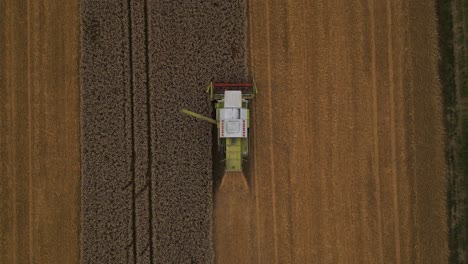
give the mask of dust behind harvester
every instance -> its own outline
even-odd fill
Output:
[[[242,159],[247,157],[249,153],[250,125],[250,116],[249,105],[251,101],[255,96],[257,92],[255,84],[251,83],[210,83],[206,91],[209,95],[212,102],[213,100],[216,110],[216,120],[203,116],[185,109],[181,109],[183,113],[187,114],[200,119],[211,122],[217,126],[217,135],[218,149],[223,152],[225,159],[225,172],[242,172]]]

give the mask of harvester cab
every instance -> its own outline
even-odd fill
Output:
[[[256,96],[257,89],[254,83],[210,83],[206,91],[209,95],[211,101],[214,101],[216,112],[216,120],[203,116],[182,108],[182,112],[197,118],[216,124],[217,128],[218,147],[223,151],[225,155],[226,171],[242,171],[242,164],[243,158],[247,157],[249,153],[250,125],[250,118],[249,103]]]

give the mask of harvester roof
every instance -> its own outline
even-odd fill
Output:
[[[242,106],[242,95],[241,91],[237,90],[233,91],[226,90],[224,93],[224,107],[227,108],[241,108]]]

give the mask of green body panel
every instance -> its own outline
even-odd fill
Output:
[[[241,141],[241,147],[242,153],[242,157],[247,157],[248,153],[248,138],[242,138]]]
[[[247,138],[220,138],[219,132],[217,137],[218,141],[218,145],[220,148],[223,147],[225,148],[226,158],[226,171],[242,171],[242,158],[248,156],[249,148],[248,141],[249,143],[249,131]],[[247,129],[251,128],[250,127],[250,112],[248,108],[248,102],[242,102],[242,108],[247,110]],[[219,109],[224,108],[224,102],[215,103],[216,113],[216,118],[218,121],[219,113]],[[220,127],[219,121],[217,124],[217,130],[219,131]]]
[[[241,140],[238,138],[226,138],[226,143],[225,147],[226,155],[226,171],[242,171],[242,155]]]

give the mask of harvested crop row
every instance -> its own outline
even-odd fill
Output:
[[[207,263],[213,261],[212,238],[212,135],[211,125],[180,114],[179,110],[183,107],[209,116],[212,109],[203,88],[212,80],[223,82],[244,81],[246,76],[245,59],[245,6],[243,2],[218,0],[204,3],[181,1],[157,1],[153,2],[123,1],[118,5],[113,2],[84,1],[82,5],[82,168],[83,215],[82,232],[82,254],[84,262],[126,262],[151,263],[153,258],[162,263],[177,262]]]
[[[257,249],[258,262],[273,263],[442,263],[447,261],[446,189],[445,166],[443,156],[443,137],[437,68],[436,24],[434,3],[430,1],[422,5],[398,0],[376,1],[361,0],[344,3],[337,1],[281,1],[251,1],[251,13],[252,59],[256,74],[256,81],[261,91],[255,101],[254,143],[255,151],[254,177],[251,185],[255,197]]]
[[[79,0],[64,1],[52,1],[48,0],[30,1],[5,0],[0,2],[0,180],[0,263],[77,263],[79,259],[80,166],[79,93],[79,32]]]

